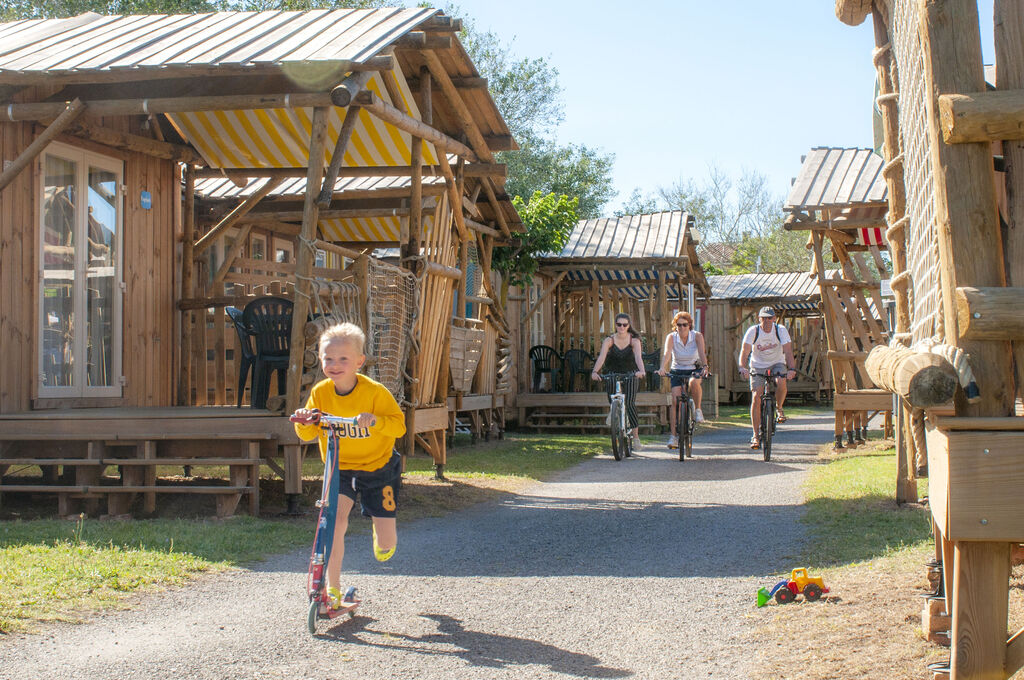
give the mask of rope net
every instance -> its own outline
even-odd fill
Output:
[[[934,184],[930,151],[931,142],[927,116],[927,98],[925,58],[918,30],[919,23],[916,3],[906,0],[897,0],[893,3],[890,33],[894,59],[893,70],[899,86],[898,114],[909,222],[907,228],[907,267],[911,274],[911,283],[908,290],[910,306],[912,343],[942,339],[943,331],[941,320],[942,300],[940,280],[940,262],[934,210]]]
[[[411,347],[411,337],[416,314],[416,278],[412,273],[390,264],[371,258],[369,262],[368,273],[367,317],[369,322],[366,353],[377,360],[365,371],[369,376],[386,386],[401,404],[404,399],[404,371]]]

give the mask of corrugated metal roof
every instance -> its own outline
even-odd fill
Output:
[[[817,147],[811,150],[804,160],[799,173],[784,204],[784,210],[788,211],[843,207],[867,204],[885,205],[887,198],[887,188],[881,172],[885,161],[870,149]]]
[[[770,273],[709,276],[707,279],[712,291],[712,299],[726,299],[740,301],[791,299],[795,301],[806,301],[812,298],[818,299],[820,295],[817,279],[804,272],[790,272],[786,273]]]
[[[657,213],[580,221],[573,231],[566,246],[559,254],[550,256],[556,258],[638,258],[651,257],[668,258],[686,255],[685,246],[687,229],[690,218],[684,211],[668,211]]]
[[[209,65],[287,64],[301,62],[364,62],[439,11],[431,8],[387,8],[296,11],[232,12],[186,15],[149,15],[105,16],[89,13],[66,19],[20,21],[0,24],[0,72],[67,72],[71,71]]]

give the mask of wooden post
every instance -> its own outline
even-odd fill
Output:
[[[1007,216],[1006,220],[1008,226],[1004,240],[1006,249],[1007,281],[1008,286],[1024,287],[1024,141],[1003,141]],[[994,0],[994,25],[996,62],[998,66],[996,76],[998,90],[1024,90],[1024,2],[1020,0]],[[1024,397],[1024,341],[1018,340],[1013,343],[1016,373],[1015,380],[1017,397]]]
[[[290,358],[288,367],[285,413],[291,413],[299,407],[304,348],[304,329],[309,310],[310,279],[314,260],[314,254],[311,245],[316,236],[319,213],[319,208],[316,202],[317,194],[324,172],[324,155],[327,126],[327,107],[316,107],[313,115],[302,228],[297,242],[295,290],[290,346]]]
[[[930,408],[948,403],[952,398],[958,383],[956,372],[946,359],[935,354],[918,352],[908,349],[891,348],[883,345],[877,345],[871,350],[865,362],[865,367],[872,381],[878,386],[895,393],[912,406],[919,408]]]
[[[195,235],[195,167],[188,163],[184,170],[185,185],[184,206],[182,218],[182,254],[181,299],[189,299],[193,297],[194,261],[193,247]],[[190,346],[193,326],[192,321],[195,311],[185,310],[181,312],[180,369],[178,378],[177,403],[181,406],[191,405],[191,378],[192,366]]]
[[[944,144],[935,100],[944,93],[979,92],[985,90],[977,9],[976,4],[949,0],[919,0],[929,104],[928,116],[935,187],[935,215],[941,265],[940,269],[946,342],[960,347],[970,354],[978,384],[983,385],[981,401],[970,405],[959,396],[956,415],[1004,416],[1013,414],[1013,391],[1006,388],[1012,374],[1010,347],[1006,342],[965,341],[958,326],[956,310],[956,288],[964,286],[983,287],[1005,287],[1001,234],[996,208],[990,145],[986,143]]]
[[[958,0],[918,0],[920,36],[924,57],[927,110],[934,181],[934,206],[939,254],[945,340],[971,354],[971,365],[982,391],[980,400],[970,405],[961,394],[956,399],[956,416],[1004,416],[1013,415],[1012,360],[1010,343],[964,339],[957,320],[955,291],[959,287],[1000,287],[1006,284],[1000,228],[996,208],[991,151],[989,143],[944,144],[937,101],[940,95],[985,90],[977,4]],[[1005,678],[1009,555],[1008,544],[956,541],[951,666],[953,680]]]
[[[63,131],[78,117],[85,111],[86,105],[76,98],[66,106],[63,110],[25,150],[5,169],[0,174],[0,192],[13,181],[15,177],[37,157],[55,137]]]

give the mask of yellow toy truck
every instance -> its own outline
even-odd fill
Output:
[[[806,568],[798,568],[792,570],[790,579],[780,581],[770,591],[762,587],[757,593],[757,606],[762,607],[773,597],[780,604],[786,604],[795,600],[796,596],[802,593],[806,600],[814,602],[821,598],[822,594],[830,592],[820,577],[809,577]]]

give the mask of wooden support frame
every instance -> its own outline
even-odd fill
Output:
[[[77,118],[85,111],[86,107],[78,98],[66,105],[58,104],[63,110],[58,109],[59,114],[33,142],[5,169],[0,174],[0,192],[12,182],[46,147],[54,138],[62,132]]]
[[[360,93],[353,100],[355,104],[364,108],[382,121],[389,123],[413,136],[421,137],[444,150],[455,154],[474,162],[478,160],[477,155],[468,147],[428,124],[414,118],[385,102],[372,92],[366,91]],[[441,166],[443,170],[446,160],[441,160]]]
[[[282,180],[278,179],[268,179],[260,189],[248,197],[194,244],[192,258],[198,257],[229,229],[238,223],[268,194],[281,184]]]

